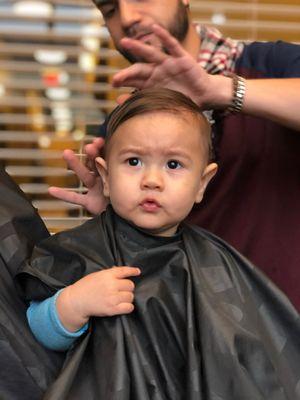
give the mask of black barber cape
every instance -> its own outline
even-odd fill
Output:
[[[263,275],[238,253],[218,238],[198,228],[183,225],[180,232],[173,237],[155,237],[135,228],[119,217],[109,207],[107,211],[77,228],[56,235],[44,241],[35,249],[31,260],[18,278],[28,299],[44,299],[65,286],[71,284],[87,274],[116,265],[128,265],[141,267],[142,275],[135,278],[135,309],[132,314],[113,317],[91,318],[89,331],[69,350],[66,362],[57,381],[51,386],[43,399],[98,400],[267,400],[300,399],[300,327],[299,316],[283,294]]]
[[[24,261],[31,253],[34,244],[49,235],[40,217],[21,191],[6,173],[3,168],[0,168],[0,400],[40,400],[46,389],[56,376],[62,365],[62,354],[51,352],[43,348],[34,338],[27,324],[26,313],[27,306],[17,295],[13,280],[17,270]]]

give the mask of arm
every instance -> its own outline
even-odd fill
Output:
[[[43,301],[32,301],[27,311],[27,317],[30,328],[36,339],[44,346],[49,349],[57,351],[65,351],[70,348],[74,341],[84,333],[88,329],[88,324],[84,325],[81,329],[76,332],[71,332],[65,329],[58,316],[56,308],[56,300],[61,291],[59,291],[53,296]]]
[[[68,286],[60,291],[54,296],[41,302],[32,302],[27,312],[27,316],[30,327],[36,339],[46,347],[54,350],[63,351],[68,349],[76,339],[86,331],[88,321],[91,316],[110,316],[129,313],[133,311],[134,289],[134,283],[127,278],[140,275],[140,269],[131,267],[115,267],[108,269],[99,271],[86,276],[72,285]]]
[[[244,101],[243,112],[250,115],[267,118],[273,121],[291,128],[300,131],[300,78],[287,78],[283,79],[264,79],[246,80],[246,92]]]
[[[135,87],[140,89],[148,87],[162,86],[182,92],[193,99],[202,109],[226,109],[230,104],[232,97],[232,79],[221,75],[210,75],[202,68],[191,55],[184,50],[178,41],[165,30],[159,26],[154,25],[153,30],[167,50],[168,54],[154,47],[129,38],[122,39],[122,47],[146,61],[142,63],[137,63],[119,72],[114,76],[113,85],[117,87],[124,86]],[[264,117],[300,131],[300,78],[289,79],[285,78],[272,79],[246,80],[246,93],[242,112],[254,116]]]

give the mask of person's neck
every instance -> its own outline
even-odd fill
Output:
[[[199,32],[198,34],[196,27],[193,23],[190,22],[187,34],[185,39],[183,40],[181,44],[188,53],[196,60],[197,60],[200,51],[200,47],[201,43]]]

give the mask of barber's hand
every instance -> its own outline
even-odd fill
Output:
[[[63,156],[64,160],[67,162],[68,166],[77,176],[83,183],[83,184],[87,189],[87,193],[83,194],[57,187],[50,187],[48,190],[51,195],[64,201],[82,206],[88,211],[94,215],[98,214],[106,208],[107,204],[107,200],[103,195],[103,189],[101,177],[98,174],[96,169],[94,160],[99,154],[104,142],[103,138],[95,138],[92,143],[86,145],[84,149],[87,159],[84,165],[72,150],[65,150]]]
[[[225,108],[229,105],[232,94],[232,82],[230,78],[218,75],[212,75],[208,74],[168,31],[158,25],[153,25],[153,32],[160,40],[167,53],[156,47],[130,38],[122,38],[121,43],[122,47],[144,61],[136,63],[129,67],[117,73],[114,77],[112,82],[115,87],[133,87],[139,89],[151,87],[163,87],[179,91],[193,99],[196,104],[202,109]]]

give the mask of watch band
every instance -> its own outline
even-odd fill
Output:
[[[233,94],[231,103],[229,107],[228,106],[228,111],[232,113],[237,113],[241,112],[243,105],[246,88],[245,79],[240,76],[236,75],[232,75],[233,90]]]

